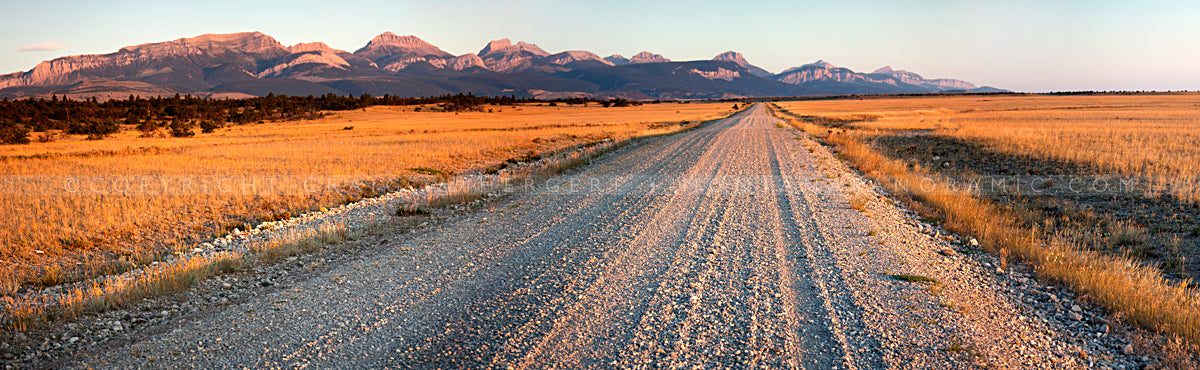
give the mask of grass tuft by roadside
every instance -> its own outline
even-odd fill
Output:
[[[931,284],[935,285],[939,282],[937,280],[929,277],[917,275],[901,274],[890,274],[888,276],[895,280],[917,283],[927,284]]]
[[[214,255],[204,255],[185,258],[168,263],[153,264],[135,276],[118,276],[90,281],[81,286],[69,288],[57,294],[45,296],[41,300],[7,297],[3,298],[7,328],[13,330],[24,331],[48,321],[71,319],[88,312],[97,312],[119,307],[143,298],[181,292],[212,275],[236,270],[246,263],[241,253],[219,253]]]

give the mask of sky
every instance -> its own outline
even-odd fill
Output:
[[[628,57],[646,49],[674,60],[705,60],[727,50],[741,51],[749,62],[773,72],[819,60],[867,73],[885,65],[915,72],[927,78],[951,78],[1018,91],[1131,90],[1200,90],[1200,1],[1022,1],[751,1],[426,1],[255,1],[251,0],[163,1],[112,0],[102,1],[3,1],[6,18],[0,24],[0,73],[27,71],[41,61],[67,55],[112,53],[124,46],[171,40],[203,34],[262,31],[286,45],[317,41],[352,52],[383,31],[415,35],[455,55],[478,52],[488,41],[503,38],[534,43],[546,51],[587,50],[605,56],[617,53]]]

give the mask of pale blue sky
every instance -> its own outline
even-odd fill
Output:
[[[616,53],[628,56],[647,49],[675,60],[708,59],[725,50],[741,51],[750,62],[773,72],[821,59],[858,71],[871,71],[886,64],[931,78],[948,77],[1020,91],[1077,90],[1200,90],[1200,2],[1188,1],[799,1],[661,1],[648,4],[637,1],[286,1],[274,2],[250,1],[4,1],[0,36],[0,74],[28,70],[39,62],[64,55],[114,52],[123,46],[208,34],[260,30],[285,44],[318,41],[353,52],[379,33],[413,34],[455,55],[478,51],[490,40],[502,38],[532,42],[550,52],[583,49],[605,56]],[[52,42],[62,45],[60,49],[44,51],[17,51],[22,47]]]

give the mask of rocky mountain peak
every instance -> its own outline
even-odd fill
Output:
[[[514,45],[510,39],[505,38],[489,42],[477,55],[484,58],[492,55],[499,54],[510,54],[522,52],[526,52],[533,55],[543,57],[551,55],[534,44],[521,41]]]
[[[718,61],[727,61],[736,63],[744,67],[749,64],[744,58],[743,54],[733,51],[727,51],[716,56],[711,60]]]
[[[504,50],[507,50],[513,47],[510,39],[506,38],[491,41],[476,55],[482,56],[497,52],[500,52]]]
[[[288,52],[295,54],[295,53],[310,52],[327,52],[338,53],[343,51],[332,48],[322,42],[314,42],[310,43],[301,43],[287,47]]]
[[[486,69],[487,67],[483,60],[478,56],[472,53],[468,53],[454,58],[448,61],[447,67],[456,70],[462,70],[470,68],[477,67]]]
[[[613,54],[603,59],[615,65],[624,65],[629,64],[629,60],[621,55],[617,54]]]
[[[929,83],[923,77],[915,73],[903,70],[895,70],[889,66],[885,66],[874,71],[872,74],[884,74],[890,76],[898,81],[902,83],[913,85],[923,85]]]
[[[598,55],[587,51],[577,50],[572,50],[550,55],[548,58],[550,62],[554,64],[563,65],[575,62],[586,61],[593,61],[608,65],[614,65],[614,63],[599,57]]]
[[[752,65],[744,58],[743,54],[733,51],[727,51],[716,56],[711,60],[720,61],[732,62],[744,68],[746,68],[749,73],[756,76],[763,77],[769,76],[771,73],[756,66]]]
[[[976,86],[968,82],[951,79],[926,79],[915,73],[903,70],[896,70],[889,66],[882,67],[869,74],[855,72],[845,68],[836,67],[822,60],[799,67],[790,68],[772,78],[778,81],[791,84],[804,84],[815,81],[829,81],[845,83],[868,83],[888,89],[894,89],[901,91],[938,92],[954,90],[974,90]]]
[[[808,67],[818,67],[823,69],[827,69],[836,68],[832,64],[822,60],[815,61],[817,62],[806,64],[801,66],[801,68]]]
[[[414,48],[432,47],[434,46],[417,37],[412,35],[399,36],[391,32],[384,32],[368,42],[367,47],[387,45]]]
[[[255,31],[229,34],[206,34],[189,38],[182,38],[171,41],[136,45],[122,48],[119,52],[148,54],[158,57],[173,55],[183,55],[229,51],[253,54],[262,54],[282,51],[286,49],[275,39],[260,32]]]
[[[399,36],[391,32],[385,32],[375,37],[362,48],[356,51],[355,53],[376,61],[379,59],[396,55],[405,57],[412,56],[434,56],[442,58],[448,58],[454,56],[415,36],[409,35]]]
[[[629,64],[646,63],[661,63],[670,62],[670,60],[666,58],[659,54],[655,54],[647,51],[642,51],[629,59]]]

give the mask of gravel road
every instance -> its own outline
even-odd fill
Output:
[[[155,329],[72,355],[65,365],[106,368],[251,368],[274,367],[529,368],[764,367],[862,369],[887,368],[1067,368],[1088,366],[1096,358],[1116,359],[1118,349],[1081,349],[1073,329],[1046,321],[1024,298],[1031,280],[995,267],[984,257],[939,254],[952,245],[846,168],[827,151],[794,130],[782,128],[761,103],[731,117],[682,133],[608,153],[591,165],[426,226],[377,237],[381,245],[320,272],[280,283],[266,292],[183,317]],[[924,275],[940,283],[928,284],[893,279],[892,274]],[[850,207],[855,198],[868,200],[860,207]]]

